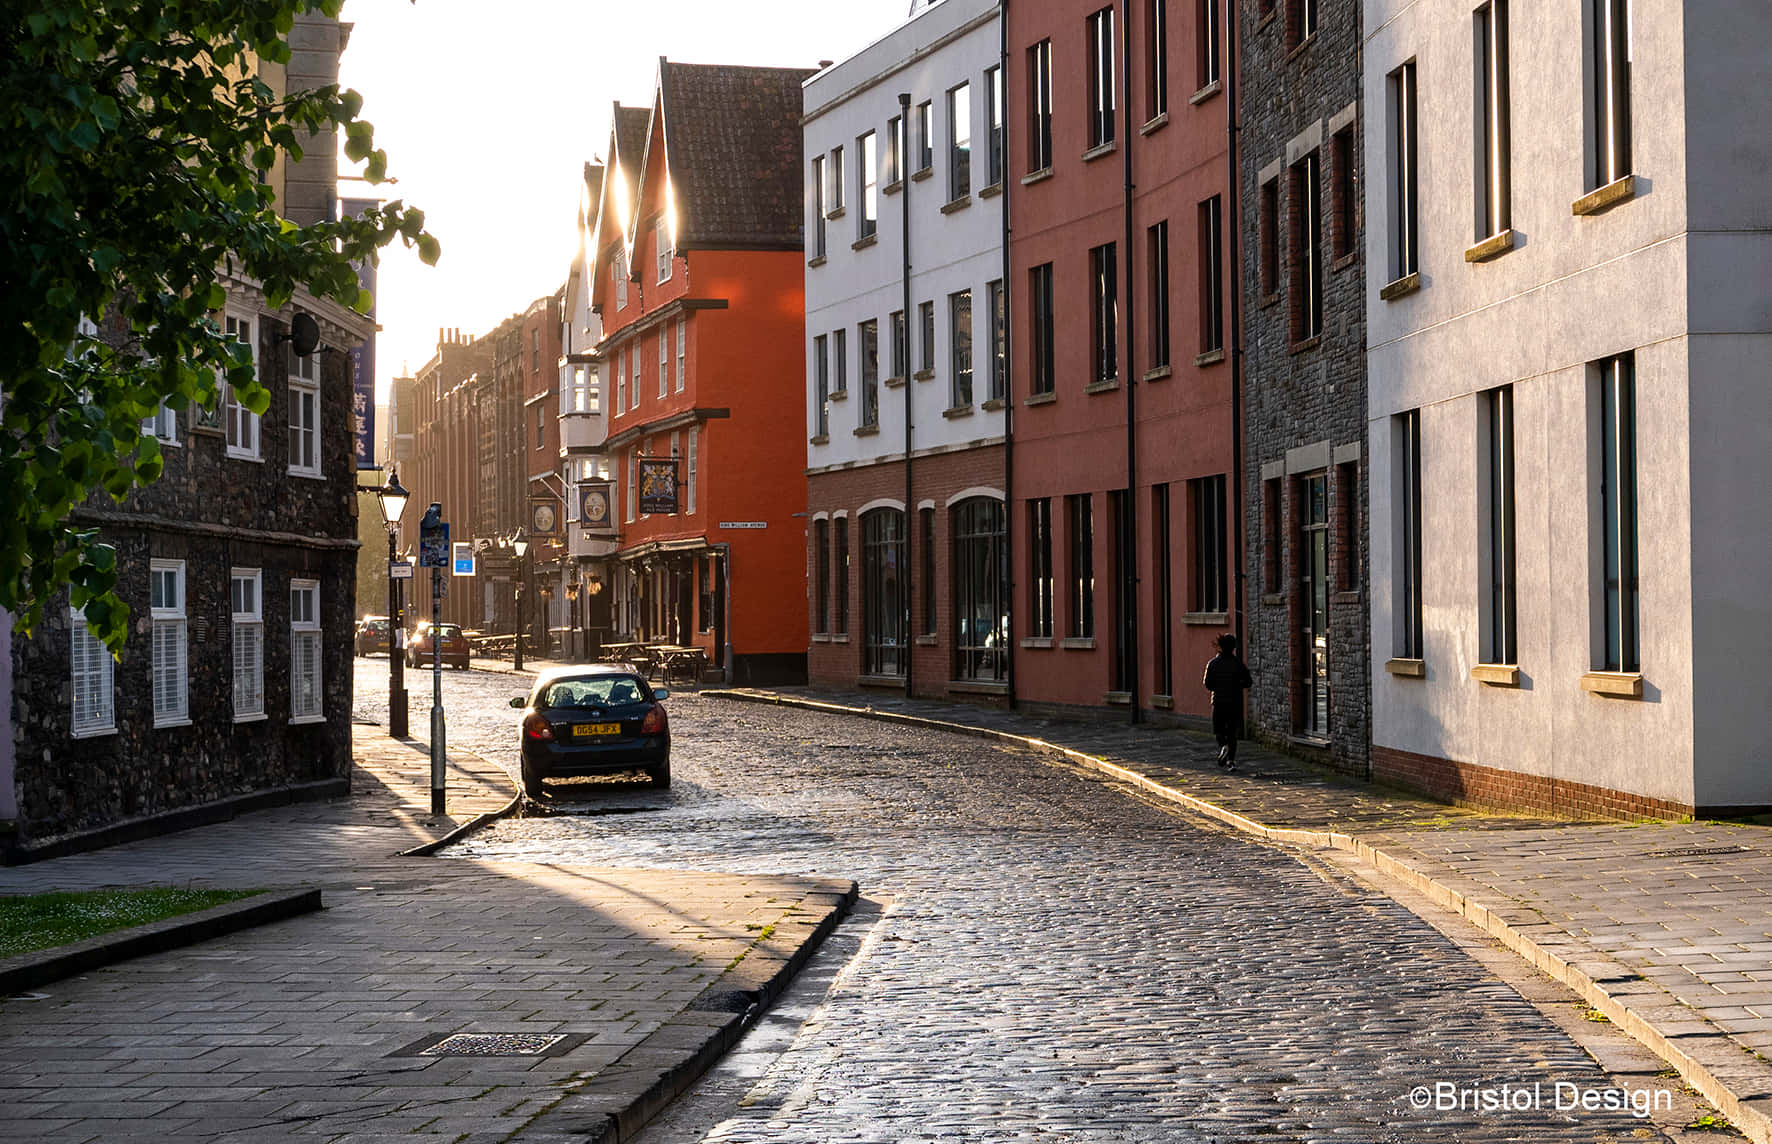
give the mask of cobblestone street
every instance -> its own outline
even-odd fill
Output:
[[[1331,864],[1227,834],[1150,803],[1099,776],[965,737],[680,694],[671,699],[675,784],[667,793],[620,781],[570,784],[552,795],[547,814],[505,822],[444,852],[449,857],[854,877],[869,902],[832,942],[828,989],[726,1098],[693,1096],[649,1132],[648,1140],[791,1141],[982,1139],[1071,1141],[1396,1140],[1628,1140],[1682,1135],[1621,1111],[1556,1110],[1557,1095],[1620,1085],[1546,1013],[1413,914]],[[517,713],[506,706],[526,677],[446,672],[450,743],[514,766]],[[385,661],[359,661],[359,713],[372,719],[385,688]],[[1683,1106],[1677,1078],[1657,1078],[1625,1049],[1629,1089],[1669,1090]],[[412,676],[414,727],[425,719],[429,680]]]

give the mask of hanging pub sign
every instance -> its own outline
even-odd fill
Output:
[[[615,528],[612,511],[613,495],[612,481],[603,480],[583,482],[578,485],[578,521],[582,529],[589,533],[613,533]]]
[[[673,459],[642,459],[638,461],[639,479],[639,511],[644,514],[674,514],[678,511],[677,480],[677,460]]]
[[[536,497],[529,501],[530,533],[532,537],[548,537],[560,535],[559,508],[558,502],[552,497]]]

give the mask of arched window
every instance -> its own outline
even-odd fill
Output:
[[[955,610],[954,651],[956,679],[998,682],[1006,679],[1008,666],[1008,563],[1005,545],[1006,521],[1002,501],[978,496],[961,502],[953,509],[953,594]]]
[[[908,652],[904,608],[906,530],[903,511],[882,507],[869,512],[861,518],[862,538],[863,673],[869,675],[903,675]]]

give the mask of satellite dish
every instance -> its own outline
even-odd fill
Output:
[[[304,312],[298,312],[292,317],[290,337],[294,354],[301,357],[308,357],[318,348],[320,341],[320,332],[317,322],[311,315]]]

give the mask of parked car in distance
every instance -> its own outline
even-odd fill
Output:
[[[406,662],[408,666],[416,667],[429,665],[433,660],[433,636],[445,664],[461,669],[468,668],[471,651],[471,643],[458,624],[450,623],[433,624],[429,621],[420,621],[406,644]]]
[[[354,650],[356,655],[363,656],[377,652],[389,653],[392,626],[388,617],[371,615],[362,617],[357,623],[354,640]]]
[[[656,788],[670,787],[670,729],[663,702],[670,694],[663,688],[655,688],[630,664],[601,664],[553,668],[538,677],[527,695],[511,699],[511,706],[524,709],[521,725],[521,769],[525,794],[539,798],[548,779],[613,774],[636,769],[643,770]]]

